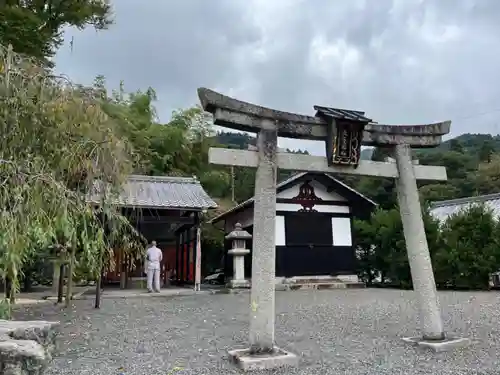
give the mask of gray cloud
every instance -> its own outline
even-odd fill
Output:
[[[74,39],[73,52],[65,45],[57,56],[57,69],[79,82],[88,83],[98,74],[105,75],[110,85],[116,87],[122,78],[128,91],[153,86],[159,95],[158,110],[163,120],[167,120],[173,109],[197,103],[196,88],[200,86],[210,87],[252,102],[285,110],[312,113],[313,104],[319,104],[365,110],[375,121],[393,123],[418,123],[453,119],[453,135],[469,132],[500,133],[500,74],[498,68],[500,64],[500,2],[493,0],[371,0],[332,1],[283,0],[209,1],[119,0],[114,3],[116,24],[104,32],[67,30],[66,40]],[[282,147],[307,148],[316,153],[323,152],[323,144],[283,140]]]

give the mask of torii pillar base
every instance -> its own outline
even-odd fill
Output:
[[[251,287],[251,283],[249,280],[243,279],[233,279],[228,282],[227,287],[231,289],[250,289]]]
[[[299,357],[292,353],[286,351],[277,347],[274,347],[273,351],[269,353],[260,353],[254,354],[250,352],[250,349],[244,349],[230,350],[228,353],[233,362],[243,371],[252,371],[265,370],[286,367],[297,367],[299,362]]]
[[[420,336],[416,337],[409,337],[403,338],[404,342],[418,346],[425,349],[429,349],[435,352],[444,352],[467,347],[471,344],[471,340],[467,338],[447,338],[440,340],[431,340],[425,339]]]

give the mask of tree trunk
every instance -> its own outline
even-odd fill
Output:
[[[96,282],[96,293],[95,308],[98,309],[100,308],[101,296],[101,276],[99,276]]]
[[[127,255],[126,260],[126,267],[127,277],[125,281],[125,289],[128,289],[129,285],[130,278],[129,276],[132,270],[131,269],[131,260],[130,255]]]
[[[58,286],[60,271],[60,265],[59,261],[54,260],[52,264],[53,264],[52,286],[52,293],[57,296],[58,290]]]
[[[103,267],[103,263],[102,254],[101,256],[99,268],[99,273],[97,277],[96,284],[96,291],[95,308],[98,309],[100,308],[101,298],[101,289],[102,281]]]
[[[59,274],[58,286],[57,297],[57,303],[62,303],[63,301],[64,278],[64,274],[65,266],[64,262],[61,258],[61,262],[59,266],[60,267]]]
[[[65,303],[66,307],[69,307],[72,299],[72,295],[73,291],[72,292],[73,284],[74,260],[75,260],[75,249],[76,248],[72,247],[69,260],[68,273],[67,288],[66,299]]]
[[[6,277],[5,280],[5,298],[10,300],[11,303],[15,302],[13,300],[14,297],[13,294],[13,288],[12,284],[11,279],[10,277]]]
[[[124,289],[126,288],[127,272],[128,267],[127,266],[127,254],[123,253],[123,250],[120,259],[121,264],[120,265],[120,270],[121,268],[120,275],[120,289]]]
[[[32,287],[31,272],[27,272],[23,280],[23,292],[24,292],[28,293],[32,291]]]

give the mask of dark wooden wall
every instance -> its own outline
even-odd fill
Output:
[[[335,275],[355,274],[357,270],[357,262],[353,246],[336,246],[332,245],[333,238],[331,217],[347,217],[352,219],[350,214],[314,212],[302,212],[280,211],[276,214],[285,217],[285,224],[286,246],[276,246],[276,277]],[[231,248],[231,242],[225,241],[225,273],[228,278],[232,277],[233,273],[232,257],[227,255],[227,251]],[[252,266],[252,251],[245,258],[245,278],[251,278]],[[252,241],[247,241],[247,247],[252,250]],[[244,229],[253,234],[253,226]]]

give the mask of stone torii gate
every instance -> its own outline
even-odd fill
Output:
[[[423,221],[416,180],[447,180],[445,167],[412,164],[411,148],[430,148],[439,146],[443,135],[449,134],[451,122],[447,121],[427,125],[405,126],[377,124],[365,116],[364,112],[315,106],[316,116],[309,116],[275,110],[237,100],[205,88],[199,88],[198,93],[203,108],[213,114],[215,124],[237,130],[257,133],[257,151],[210,148],[209,161],[214,164],[251,167],[256,167],[252,268],[250,335],[250,349],[231,352],[243,368],[264,368],[275,366],[282,356],[284,362],[292,363],[292,354],[281,351],[274,344],[275,306],[275,225],[277,168],[300,171],[311,171],[393,178],[397,179],[397,192],[414,289],[419,305],[422,336],[404,339],[439,351],[468,343],[468,339],[453,339],[445,336]],[[278,136],[292,138],[325,141],[327,157],[282,153],[277,151]],[[360,160],[361,145],[393,148],[395,162],[379,162]],[[264,352],[270,354],[265,360]]]

